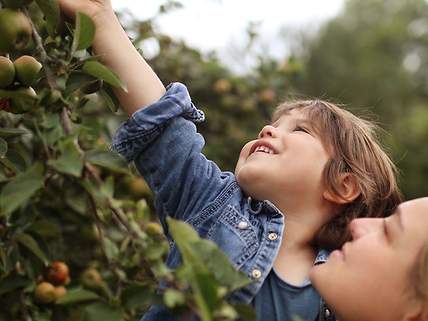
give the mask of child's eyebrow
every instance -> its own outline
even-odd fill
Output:
[[[298,120],[297,118],[295,122],[298,124],[303,124],[309,127],[313,128],[314,126],[314,122],[312,120],[299,118]]]

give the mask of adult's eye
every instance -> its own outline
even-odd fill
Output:
[[[389,232],[386,220],[387,219],[383,219],[383,228],[385,237],[389,242]]]

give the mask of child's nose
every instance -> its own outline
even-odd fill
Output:
[[[258,136],[258,138],[269,137],[275,137],[275,133],[276,129],[275,127],[270,125],[267,125],[263,127],[263,128],[260,132]]]

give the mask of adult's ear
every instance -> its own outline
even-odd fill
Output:
[[[356,199],[361,193],[358,186],[356,179],[354,175],[350,173],[341,173],[339,179],[336,190],[338,191],[334,192],[329,190],[325,190],[323,194],[324,198],[329,201],[338,204],[344,204],[349,203]]]

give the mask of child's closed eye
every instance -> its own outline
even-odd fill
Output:
[[[300,126],[297,125],[293,130],[294,131],[300,131],[310,134],[310,132],[307,128]]]

